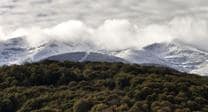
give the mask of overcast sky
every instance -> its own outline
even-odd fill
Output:
[[[97,44],[102,47],[110,49],[111,48],[123,48],[143,46],[157,42],[170,41],[178,39],[186,43],[196,46],[201,49],[208,51],[208,44],[207,46],[208,38],[208,0],[0,0],[0,39],[5,40],[5,37],[13,37],[24,36],[28,37],[29,42],[35,42],[35,45],[39,44],[45,40],[58,39],[75,43],[78,42]],[[9,30],[15,30],[10,34]],[[109,42],[111,42],[113,46],[109,46]],[[39,27],[34,29],[34,27]]]
[[[196,18],[203,18],[208,19],[208,0],[0,0],[0,25],[3,26],[15,27],[34,26],[34,25],[41,26],[46,26],[55,25],[68,20],[72,19],[84,21],[87,24],[94,26],[96,26],[102,23],[107,19],[127,19],[136,24],[157,22],[169,20],[175,17],[180,16],[190,16]]]

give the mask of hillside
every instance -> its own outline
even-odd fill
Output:
[[[142,112],[186,112],[201,111],[205,112],[208,111],[208,78],[191,74],[182,73],[169,68],[161,67],[138,65],[134,65],[118,63],[84,62],[83,63],[73,62],[42,61],[38,63],[20,65],[4,66],[0,68],[0,112],[76,112]]]
[[[23,37],[19,37],[15,38],[12,38],[4,41],[0,41],[0,66],[6,65],[21,64],[28,62],[38,62],[42,60],[68,61],[81,62],[87,61],[98,62],[120,62],[132,64],[132,63],[137,64],[154,64],[166,66],[173,68],[179,71],[184,72],[195,74],[199,74],[204,76],[208,76],[208,52],[191,45],[183,43],[179,41],[165,42],[154,43],[141,47],[126,48],[110,50],[108,49],[103,49],[102,47],[94,46],[85,43],[81,43],[77,44],[72,42],[52,41],[41,43],[35,46],[29,46],[27,40]]]

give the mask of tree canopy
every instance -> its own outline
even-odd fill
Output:
[[[208,78],[192,74],[182,73],[166,67],[137,65],[133,64],[114,63],[96,62],[82,62],[84,63],[72,62],[41,61],[43,62],[20,65],[4,66],[0,68],[0,112],[179,112],[208,111]]]

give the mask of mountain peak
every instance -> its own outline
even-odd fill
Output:
[[[15,38],[0,42],[1,49],[0,52],[1,57],[0,60],[0,65],[20,64],[26,61],[30,60],[31,62],[35,62],[46,59],[54,59],[58,60],[59,57],[61,61],[63,57],[70,60],[75,61],[96,61],[119,62],[125,62],[141,64],[153,64],[167,66],[176,69],[180,71],[192,73],[200,73],[203,75],[208,75],[207,73],[208,57],[208,53],[197,48],[193,46],[177,41],[158,43],[154,43],[150,45],[146,46],[142,48],[132,48],[115,51],[95,49],[93,46],[86,44],[75,44],[68,42],[55,41],[51,41],[42,44],[38,46],[32,47],[27,46],[26,41],[22,38]]]

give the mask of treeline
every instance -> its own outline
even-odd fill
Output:
[[[208,78],[199,76],[197,75],[182,73],[172,69],[164,67],[133,65],[118,63],[92,62],[77,63],[73,62],[66,62],[44,61],[37,63],[20,65],[4,66],[0,68],[0,112],[195,112],[208,112]]]

